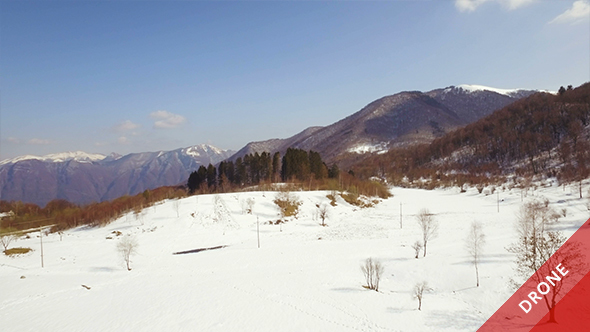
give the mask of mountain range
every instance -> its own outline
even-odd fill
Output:
[[[42,206],[54,199],[63,199],[80,204],[110,200],[125,195],[133,195],[148,189],[184,183],[191,172],[195,170],[201,165],[215,164],[231,156],[234,151],[224,150],[208,145],[197,145],[171,151],[136,153],[123,156],[114,154],[108,156],[81,152],[72,152],[48,155],[43,157],[31,156],[18,157],[0,162],[0,199],[29,202]]]
[[[219,149],[209,145],[199,145],[171,151],[136,153],[123,156],[114,154],[108,156],[81,152],[72,152],[42,156],[24,156],[0,162],[0,199],[22,201],[43,205],[54,199],[63,199],[80,204],[109,200],[125,195],[134,195],[147,189],[184,183],[191,172],[203,165],[214,164],[227,159],[233,160],[251,153],[272,152],[284,152],[290,147],[318,151],[325,162],[344,164],[355,156],[386,152],[393,147],[428,142],[453,130],[474,122],[520,99],[537,92],[532,90],[506,90],[474,85],[458,85],[426,92],[414,91],[402,92],[375,100],[354,114],[325,127],[310,127],[291,137],[249,143],[237,152]]]
[[[284,152],[290,147],[318,151],[324,160],[331,163],[339,160],[346,153],[360,154],[368,152],[384,152],[393,147],[403,145],[428,142],[453,130],[478,120],[522,98],[529,96],[537,91],[520,89],[514,90],[498,89],[475,85],[459,85],[425,92],[415,91],[402,92],[375,100],[357,112],[343,119],[325,127],[310,127],[289,138],[269,140],[249,143],[232,156],[232,160],[257,152]]]

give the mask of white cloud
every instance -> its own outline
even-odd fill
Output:
[[[8,137],[6,140],[7,142],[15,144],[20,144],[20,140],[18,138],[12,137]]]
[[[176,128],[182,125],[187,122],[186,118],[180,115],[169,112],[164,110],[161,110],[150,113],[150,117],[156,120],[154,123],[154,128],[163,129],[169,129]]]
[[[113,129],[116,132],[123,132],[133,130],[138,128],[142,126],[141,125],[131,122],[133,121],[127,120],[121,123],[114,126]]]
[[[129,144],[129,139],[127,137],[123,136],[122,136],[117,139],[118,143],[123,144]]]
[[[458,10],[462,12],[469,11],[473,11],[482,4],[489,1],[490,0],[455,0],[455,5]]]
[[[500,0],[500,2],[510,10],[519,9],[517,8],[523,7],[532,3],[537,0]]]
[[[458,10],[462,12],[469,11],[473,11],[483,4],[487,2],[495,2],[499,3],[503,6],[510,10],[514,10],[527,5],[537,0],[455,0],[455,5]]]
[[[50,141],[46,139],[43,139],[33,138],[29,140],[28,141],[27,143],[31,145],[49,145],[50,143]]]
[[[586,0],[578,0],[573,3],[572,7],[549,22],[549,24],[556,23],[560,24],[561,23],[569,23],[574,24],[579,22],[590,17],[590,1]]]

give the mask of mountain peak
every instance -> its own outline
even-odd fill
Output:
[[[214,146],[207,144],[198,144],[200,145],[196,145],[182,149],[183,153],[191,156],[198,157],[202,155],[202,154],[209,155],[213,154],[220,155],[224,154],[225,150],[220,149]]]

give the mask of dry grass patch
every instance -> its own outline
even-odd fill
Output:
[[[32,251],[32,249],[31,248],[18,247],[9,249],[3,251],[6,256],[14,256],[23,255],[28,253]]]

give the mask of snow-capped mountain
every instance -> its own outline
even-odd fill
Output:
[[[327,162],[339,161],[345,153],[361,154],[370,152],[383,153],[393,146],[428,142],[455,129],[476,121],[517,100],[529,96],[537,91],[518,89],[513,90],[492,88],[479,85],[458,85],[426,92],[414,91],[402,92],[381,98],[369,104],[359,111],[331,125],[324,127],[311,127],[292,137],[285,139],[275,139],[259,142],[251,142],[230,158],[234,160],[249,153],[268,151],[284,153],[289,147],[318,151]]]
[[[43,156],[39,156],[27,155],[1,161],[0,160],[0,165],[18,163],[16,162],[27,160],[39,160],[45,162],[52,162],[56,163],[69,161],[73,160],[79,162],[93,162],[100,161],[106,158],[106,156],[101,154],[91,154],[80,151],[76,151],[74,152],[67,152],[54,154],[50,154]]]
[[[0,162],[0,200],[18,200],[43,205],[54,199],[63,199],[80,204],[110,200],[125,195],[134,195],[147,189],[184,183],[188,178],[189,174],[201,165],[216,164],[232,155],[233,151],[219,149],[213,146],[203,144],[170,151],[136,153],[123,156],[116,154],[106,156],[99,154],[90,154],[78,151],[48,155],[43,157],[31,156],[18,157]]]
[[[502,89],[490,87],[479,85],[473,85],[461,84],[463,85],[453,86],[445,89],[446,94],[447,93],[453,90],[462,90],[466,93],[471,93],[485,91],[493,92],[515,98],[522,98],[527,96],[531,94],[531,91],[536,92],[542,92],[555,94],[557,92],[545,90],[536,90],[536,91],[524,89]]]

